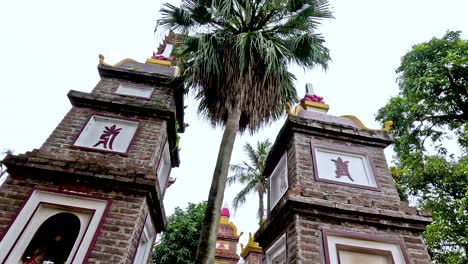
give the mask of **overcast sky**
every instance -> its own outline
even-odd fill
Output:
[[[159,40],[153,32],[161,1],[124,1],[120,0],[80,1],[52,0],[36,1],[18,1],[3,1],[0,8],[0,112],[1,119],[0,140],[0,150],[11,149],[18,154],[40,146],[71,107],[66,95],[70,89],[90,92],[100,78],[97,71],[98,54],[103,53],[107,63],[115,63],[125,58],[132,58],[143,63],[156,48]],[[369,127],[380,127],[374,120],[375,113],[398,91],[395,70],[399,65],[400,58],[415,44],[428,40],[434,36],[442,37],[447,29],[463,31],[462,38],[468,38],[467,0],[395,0],[391,1],[375,0],[330,0],[336,20],[325,20],[320,30],[324,35],[333,60],[327,72],[319,70],[305,72],[299,69],[292,69],[297,77],[298,95],[303,96],[306,82],[312,82],[316,91],[330,106],[329,114],[338,115],[352,114],[357,116]],[[181,167],[173,170],[171,175],[178,180],[166,193],[164,201],[167,215],[171,214],[176,206],[185,207],[189,201],[195,203],[207,199],[210,184],[221,136],[221,129],[214,129],[195,115],[196,102],[188,98],[185,121],[191,125],[181,137]],[[231,219],[244,234],[241,239],[245,244],[249,232],[255,232],[258,227],[256,218],[257,196],[252,194],[246,206],[240,209]],[[245,142],[254,142],[268,138],[273,142],[284,121],[283,119],[253,136],[244,135],[237,138],[231,163],[238,163],[245,159],[242,148]],[[230,202],[238,190],[238,186],[226,190],[225,199]]]

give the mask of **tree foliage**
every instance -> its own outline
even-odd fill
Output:
[[[198,245],[200,234],[206,208],[206,202],[201,202],[203,203],[195,204],[189,203],[188,207],[184,210],[178,207],[176,208],[174,213],[168,218],[168,223],[166,231],[162,235],[160,240],[156,245],[153,252],[151,263],[156,264],[190,264],[194,263],[196,250]]]
[[[293,63],[308,69],[318,66],[325,68],[330,59],[328,50],[324,45],[324,39],[316,31],[322,19],[332,17],[327,0],[182,0],[180,8],[166,2],[160,11],[161,17],[157,23],[157,27],[178,33],[178,42],[172,55],[176,58],[184,73],[186,85],[193,90],[200,102],[198,111],[214,125],[224,125],[225,127],[213,176],[197,259],[197,263],[213,264],[217,225],[227,179],[232,151],[237,132],[248,130],[253,133],[263,126],[285,114],[284,107],[286,103],[293,103],[298,100],[293,83],[294,75],[288,71],[288,64]]]
[[[180,8],[168,3],[160,10],[161,18],[158,22],[158,26],[180,33],[178,36],[180,44],[173,54],[188,68],[186,79],[188,86],[194,89],[200,102],[199,112],[203,114],[214,124],[225,124],[228,116],[233,108],[240,107],[242,111],[239,127],[241,131],[248,128],[254,132],[263,124],[279,118],[282,114],[285,102],[296,102],[296,92],[293,85],[294,75],[287,70],[288,63],[294,63],[305,68],[310,68],[318,66],[326,68],[330,58],[328,49],[324,45],[324,39],[316,31],[321,19],[332,17],[327,0],[207,0],[201,1],[183,0]]]
[[[397,70],[400,93],[379,110],[376,119],[382,122],[389,120],[394,121],[393,130],[395,137],[396,168],[392,168],[392,173],[401,194],[408,195],[417,201],[419,208],[431,211],[434,222],[428,226],[424,236],[432,257],[438,263],[468,263],[468,209],[467,205],[468,193],[468,159],[466,155],[468,148],[468,41],[460,38],[460,32],[448,31],[443,38],[434,38],[427,42],[416,45],[402,58],[401,65]]]
[[[270,151],[272,143],[267,139],[266,140],[257,142],[256,150],[249,142],[244,145],[244,152],[247,154],[249,161],[242,164],[231,165],[230,169],[234,174],[228,178],[228,186],[238,182],[244,185],[244,187],[234,198],[232,203],[235,210],[236,210],[246,202],[247,195],[253,192],[257,192],[259,199],[258,217],[260,222],[263,221],[264,213],[264,195],[266,194],[268,182],[266,178],[263,174],[266,159]]]

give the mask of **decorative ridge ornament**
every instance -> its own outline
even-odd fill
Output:
[[[329,105],[325,104],[323,97],[317,95],[314,91],[313,87],[311,83],[307,83],[305,87],[306,93],[303,99],[301,99],[300,103],[293,108],[289,103],[284,104],[288,115],[294,116],[298,116],[304,118],[310,118],[314,119],[313,115],[326,115],[329,109]],[[380,129],[373,129],[366,127],[360,119],[353,115],[344,115],[340,117],[332,116],[336,119],[344,118],[347,119],[344,123],[348,123],[344,125],[346,125],[371,131],[389,131],[394,121],[388,121],[384,123],[384,127]],[[309,112],[298,114],[303,111],[319,112],[313,114]]]
[[[305,87],[306,91],[306,93],[303,99],[301,99],[301,104],[305,105],[304,104],[304,102],[308,101],[313,102],[324,104],[325,104],[323,97],[319,96],[314,93],[313,85],[311,83],[307,83]]]
[[[153,52],[152,56],[146,60],[146,64],[156,64],[164,66],[171,66],[172,62],[172,58],[171,56],[173,49],[175,41],[176,35],[171,31],[165,38],[161,44],[159,46],[157,52]]]
[[[363,123],[360,119],[353,115],[344,115],[340,117],[349,119],[353,121],[361,128],[366,130],[383,131],[388,131],[390,130],[392,125],[393,125],[393,121],[387,121],[384,123],[384,127],[380,129],[375,129],[369,128],[363,124]]]
[[[306,93],[304,97],[300,102],[303,109],[306,110],[323,112],[327,113],[329,109],[329,105],[325,104],[323,97],[317,95],[314,91],[313,87],[311,83],[307,83],[305,87],[306,91]]]
[[[300,104],[296,106],[295,107],[293,111],[292,108],[290,104],[288,102],[285,106],[288,114],[291,115],[298,116],[299,112],[303,110],[322,112],[323,112],[327,113],[329,109],[329,105],[325,104],[323,98],[323,97],[316,95],[314,91],[313,87],[311,83],[307,83],[305,87],[306,91],[304,98],[300,100]]]
[[[134,60],[129,58],[124,59],[113,65],[108,64],[104,62],[105,57],[101,54],[99,54],[99,65],[104,65],[112,67],[118,67],[125,63],[126,62],[138,62]]]
[[[249,239],[247,244],[244,248],[244,246],[242,243],[240,244],[241,248],[241,257],[245,258],[250,252],[254,252],[263,253],[263,249],[259,246],[259,243],[255,242],[253,236],[252,237],[252,233],[249,232]]]

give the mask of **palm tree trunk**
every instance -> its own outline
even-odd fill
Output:
[[[241,112],[240,107],[236,107],[233,112],[229,114],[224,131],[213,176],[212,182],[208,199],[204,222],[201,232],[200,240],[197,251],[196,259],[195,263],[200,264],[212,264],[214,260],[217,233],[220,216],[220,211],[224,196],[224,192],[226,184],[231,156],[236,136],[238,130]]]
[[[263,192],[258,192],[259,198],[259,211],[258,213],[260,220],[259,222],[261,223],[263,222],[264,214],[264,199],[263,194],[264,196]]]

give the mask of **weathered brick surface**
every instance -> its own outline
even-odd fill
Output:
[[[432,263],[423,242],[421,235],[406,230],[402,230],[385,228],[379,228],[371,226],[363,225],[345,221],[330,221],[326,219],[316,218],[299,215],[293,218],[299,232],[292,238],[296,240],[298,250],[297,259],[293,260],[289,259],[289,263],[307,264],[318,263],[324,263],[324,254],[323,250],[324,246],[322,240],[322,234],[321,230],[324,228],[336,231],[344,231],[370,235],[377,236],[382,239],[401,239],[404,243],[404,249],[408,254],[411,264],[423,263],[427,264]]]
[[[156,173],[164,145],[169,141],[171,149],[175,149],[176,135],[176,122],[183,123],[183,100],[180,88],[181,82],[172,79],[174,69],[156,65],[132,63],[122,68],[117,68],[101,64],[98,68],[102,78],[90,94],[75,91],[71,91],[68,96],[73,106],[39,150],[34,150],[25,154],[7,156],[4,161],[11,175],[0,189],[0,234],[5,231],[22,204],[36,186],[53,190],[62,190],[112,199],[112,204],[103,224],[89,258],[89,263],[132,263],[134,258],[146,217],[151,215],[158,232],[164,229],[165,217],[161,194]],[[92,115],[103,115],[116,118],[127,119],[139,122],[139,127],[126,155],[73,147],[74,142]],[[150,99],[114,94],[120,83],[129,85],[150,87],[155,89]],[[171,157],[174,167],[179,164],[177,151],[171,151]],[[138,66],[140,71],[132,70]],[[183,133],[183,126],[178,130]]]
[[[262,253],[256,252],[251,252],[245,257],[244,262],[244,263],[249,264],[262,264]]]
[[[288,151],[289,174],[291,186],[294,193],[305,197],[318,198],[337,203],[357,205],[367,207],[398,211],[400,204],[400,200],[389,171],[382,148],[357,144],[343,141],[297,133],[295,133],[290,147]],[[358,188],[332,183],[328,183],[316,181],[314,175],[314,166],[312,158],[311,144],[334,146],[346,150],[346,148],[355,148],[360,149],[367,154],[375,166],[375,178],[381,187],[381,191],[375,191]]]
[[[174,94],[174,89],[160,85],[149,85],[140,83],[136,83],[119,79],[107,78],[102,78],[90,94],[99,94],[99,96],[105,98],[119,101],[123,100],[127,101],[131,103],[138,103],[144,106],[155,106],[159,108],[166,108],[175,111],[176,104]],[[150,99],[141,98],[116,94],[115,95],[115,91],[120,84],[125,84],[133,86],[140,86],[145,87],[154,88],[154,91]]]
[[[109,212],[105,218],[104,223],[101,230],[98,230],[99,234],[95,245],[92,250],[88,263],[131,263],[135,255],[138,242],[144,224],[145,218],[148,214],[148,206],[144,194],[116,192],[110,190],[94,189],[90,186],[86,186],[87,192],[74,192],[88,195],[92,195],[112,199],[112,204]],[[0,234],[6,232],[7,226],[11,224],[13,218],[17,213],[21,205],[32,191],[34,187],[39,187],[54,190],[58,190],[57,184],[50,181],[19,177],[9,177],[6,182],[2,185],[0,192]]]
[[[113,113],[101,111],[97,113],[94,109],[73,107],[56,128],[39,150],[41,154],[54,159],[72,161],[78,160],[87,161],[94,161],[110,167],[119,168],[126,171],[137,170],[146,170],[155,171],[159,161],[159,157],[163,147],[167,139],[166,121],[160,119],[154,118],[134,116],[125,116]],[[124,156],[117,154],[86,150],[72,147],[75,140],[90,118],[94,114],[101,114],[129,119],[138,120],[140,123],[133,142],[130,147],[128,155]]]
[[[420,234],[431,220],[428,214],[418,211],[400,200],[388,167],[383,150],[391,141],[391,137],[388,133],[341,126],[327,120],[309,120],[290,116],[279,135],[268,159],[265,173],[270,174],[283,153],[287,150],[288,190],[273,209],[269,204],[270,211],[267,219],[255,236],[260,245],[267,250],[281,235],[286,234],[287,248],[287,263],[325,263],[324,248],[322,240],[322,229],[338,230],[362,234],[370,234],[378,237],[402,240],[411,264],[432,263]],[[362,153],[367,155],[374,166],[374,175],[380,190],[370,190],[340,184],[317,181],[315,175],[311,144]],[[264,263],[266,259],[266,251],[264,251]]]

